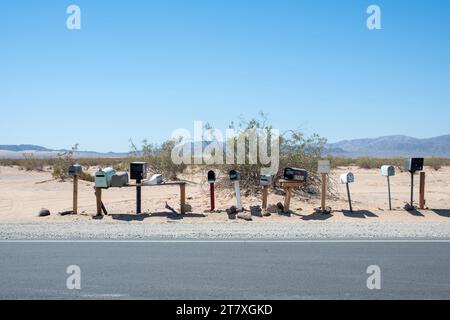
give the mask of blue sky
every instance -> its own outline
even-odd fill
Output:
[[[128,151],[130,137],[137,143],[146,138],[152,142],[164,141],[177,128],[193,129],[193,120],[201,120],[221,129],[241,116],[249,118],[261,111],[268,113],[270,121],[279,129],[302,128],[308,133],[318,133],[331,141],[396,134],[426,137],[450,134],[450,1],[378,1],[348,0],[344,1],[258,0],[171,0],[151,1],[56,0],[30,1],[18,0],[3,3],[0,9],[0,144],[32,143],[54,148],[66,148],[78,142],[83,150],[114,151]],[[380,5],[382,13],[382,30],[369,31],[366,26],[366,9],[371,4]],[[81,7],[81,30],[67,30],[66,25],[66,9],[71,3]]]

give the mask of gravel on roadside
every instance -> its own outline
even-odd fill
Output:
[[[10,223],[0,224],[0,240],[151,240],[155,239],[172,240],[261,240],[334,239],[450,239],[450,222],[392,222],[388,223],[370,222],[351,222],[339,223],[315,222],[303,223],[281,222],[274,223],[268,222],[250,223],[228,222],[192,222],[140,223],[134,222],[112,223],[97,221],[76,221],[74,222],[50,222]]]

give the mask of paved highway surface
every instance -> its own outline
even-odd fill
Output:
[[[286,299],[450,299],[450,242],[289,242],[73,242],[0,242],[0,299],[45,299],[49,298],[68,299]],[[381,268],[381,290],[368,290],[367,285],[367,267],[375,264]],[[81,271],[81,290],[68,290],[66,282],[69,276],[66,272],[69,265],[78,265]]]

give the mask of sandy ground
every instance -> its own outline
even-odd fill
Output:
[[[303,199],[299,197],[294,198],[291,205],[293,213],[289,216],[273,214],[269,217],[253,217],[253,221],[231,220],[225,212],[209,213],[209,187],[200,174],[185,174],[182,178],[191,182],[187,186],[187,201],[192,207],[192,212],[182,217],[171,214],[165,207],[166,201],[177,210],[179,209],[179,186],[169,186],[147,187],[143,189],[143,199],[142,208],[145,214],[139,216],[135,214],[135,192],[134,188],[110,189],[103,192],[103,200],[110,214],[99,220],[93,218],[96,209],[93,184],[81,181],[79,187],[79,215],[59,216],[58,212],[71,210],[72,202],[72,181],[58,182],[52,179],[50,172],[25,172],[14,167],[0,167],[0,234],[4,238],[14,238],[10,228],[14,226],[26,233],[28,228],[42,234],[49,228],[55,232],[60,229],[80,223],[86,223],[86,228],[97,228],[103,225],[133,225],[127,232],[139,234],[134,228],[147,224],[184,225],[181,234],[188,229],[201,228],[202,232],[207,232],[208,227],[217,231],[231,225],[234,228],[241,225],[248,226],[258,224],[261,230],[249,230],[255,236],[263,237],[265,232],[281,235],[284,231],[294,237],[307,236],[297,228],[311,227],[313,233],[322,234],[324,224],[332,229],[328,234],[332,234],[337,238],[340,234],[337,226],[352,228],[347,234],[364,237],[357,229],[364,230],[373,234],[374,230],[380,235],[390,237],[384,230],[391,230],[396,237],[424,237],[429,236],[450,237],[450,167],[437,171],[427,168],[426,201],[428,209],[411,213],[401,209],[409,198],[409,184],[410,178],[408,173],[398,173],[392,180],[392,198],[394,210],[388,211],[387,185],[386,178],[381,176],[379,170],[370,170],[355,168],[338,168],[329,177],[335,182],[341,173],[351,170],[355,175],[355,183],[351,184],[354,213],[348,212],[345,186],[336,183],[337,197],[326,202],[333,210],[331,215],[316,214],[313,209],[320,205],[320,198]],[[225,210],[236,202],[232,191],[217,192],[216,209]],[[261,205],[261,199],[257,197],[243,197],[243,204],[245,208],[255,205]],[[52,216],[41,218],[36,216],[42,207],[51,210]],[[269,197],[269,203],[283,202],[283,196],[271,193]],[[170,236],[170,231],[163,228],[159,231]],[[418,201],[418,182],[415,196]],[[153,234],[151,225],[146,230]],[[245,232],[241,233],[236,230],[239,235],[245,236]],[[198,222],[205,223],[200,228]],[[222,236],[227,238],[228,234]]]

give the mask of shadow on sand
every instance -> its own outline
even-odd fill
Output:
[[[319,212],[315,212],[309,215],[302,215],[301,218],[302,220],[307,221],[324,221],[329,219],[334,216],[331,214],[327,214]]]
[[[404,210],[408,213],[414,216],[419,217],[424,217],[424,215],[419,211],[415,208],[412,209],[406,210]]]
[[[432,211],[440,216],[450,218],[450,210],[446,209],[432,209]]]
[[[181,220],[187,218],[202,218],[207,217],[203,214],[190,213],[184,214],[178,214],[171,212],[157,212],[155,213],[150,213],[152,214],[147,213],[143,214],[110,214],[110,216],[115,220],[126,221],[142,221],[149,218],[155,218],[160,217],[175,220]]]
[[[376,218],[379,216],[377,215],[371,211],[365,210],[357,210],[352,212],[348,210],[342,210],[343,215],[347,217],[354,218],[358,218],[362,219],[369,218]]]

